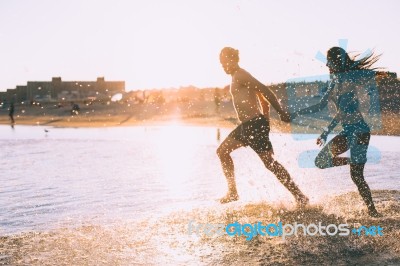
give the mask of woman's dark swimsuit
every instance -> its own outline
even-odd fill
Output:
[[[350,151],[350,163],[355,164],[365,164],[367,161],[367,151],[369,143],[370,137],[370,128],[364,120],[363,118],[357,122],[352,124],[342,123],[343,130],[337,136],[342,136],[346,138]],[[359,100],[357,96],[353,90],[345,92],[338,92],[335,101],[336,109],[342,113],[349,114],[356,114],[356,112],[359,112],[360,105]],[[361,82],[359,79],[363,77],[365,71],[355,71],[347,73],[342,73],[337,75],[337,82],[340,83],[348,82],[353,83],[357,83]]]

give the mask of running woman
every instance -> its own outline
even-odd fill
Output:
[[[368,209],[368,214],[373,217],[378,217],[382,216],[376,210],[369,187],[364,177],[364,167],[367,160],[367,151],[370,139],[370,128],[363,117],[359,107],[360,103],[357,94],[357,90],[358,86],[362,86],[367,76],[371,77],[374,73],[372,66],[380,57],[373,54],[357,60],[357,56],[351,58],[343,48],[337,47],[333,47],[327,51],[327,66],[331,75],[331,80],[327,90],[318,104],[303,109],[290,115],[292,119],[298,115],[315,113],[320,111],[327,106],[329,100],[333,101],[337,110],[336,114],[317,140],[317,145],[324,145],[329,134],[336,126],[337,124],[341,123],[343,130],[328,143],[324,146],[315,159],[315,164],[318,168],[322,169],[350,164],[350,175]],[[350,150],[350,158],[342,157],[338,156],[348,150]]]

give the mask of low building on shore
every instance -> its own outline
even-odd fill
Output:
[[[62,81],[61,77],[53,77],[51,81],[28,81],[26,86],[18,86],[14,89],[8,89],[4,92],[0,92],[0,101],[15,102],[31,102],[36,101],[41,102],[64,101],[72,101],[99,100],[106,99],[117,93],[125,93],[125,81],[105,81],[104,77],[100,77],[95,81]]]

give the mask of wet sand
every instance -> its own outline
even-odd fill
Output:
[[[267,203],[253,203],[245,205],[234,204],[220,208],[198,209],[188,212],[176,212],[160,219],[150,219],[137,222],[116,222],[109,226],[88,224],[73,228],[67,227],[47,232],[32,232],[0,238],[0,263],[7,265],[166,265],[335,265],[400,265],[400,240],[399,191],[381,190],[373,192],[373,196],[380,201],[377,205],[386,218],[374,219],[362,214],[358,208],[354,208],[350,211],[346,208],[347,204],[361,205],[357,192],[346,193],[326,201],[324,204],[311,206],[304,210],[273,206]],[[369,225],[379,225],[385,228],[384,236],[307,236],[301,235],[288,237],[284,240],[280,237],[269,237],[257,236],[247,242],[243,236],[222,236],[188,233],[188,222],[198,223],[226,224],[238,221],[242,223],[254,223],[258,221],[293,223],[300,220],[305,224],[330,224]],[[338,216],[332,213],[332,209],[341,209],[343,216]]]

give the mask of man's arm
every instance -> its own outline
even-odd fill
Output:
[[[237,78],[243,86],[254,89],[254,90],[259,93],[266,98],[266,99],[278,113],[282,121],[288,122],[290,121],[288,113],[283,110],[275,94],[267,87],[256,79],[246,72],[242,72],[238,73]]]
[[[269,119],[270,109],[270,105],[268,101],[266,99],[262,94],[258,92],[257,94],[262,110],[264,116],[268,119]]]
[[[278,99],[274,93],[267,87],[264,84],[260,83],[254,87],[256,90],[261,96],[262,97],[268,101],[268,113],[269,111],[269,105],[270,103],[277,112],[281,120],[285,122],[290,122],[290,116],[287,111],[284,111]]]
[[[284,113],[285,113],[280,104],[278,99],[274,93],[267,87],[264,84],[260,83],[256,85],[254,85],[254,87],[256,90],[258,92],[267,100],[278,113],[280,115]]]

